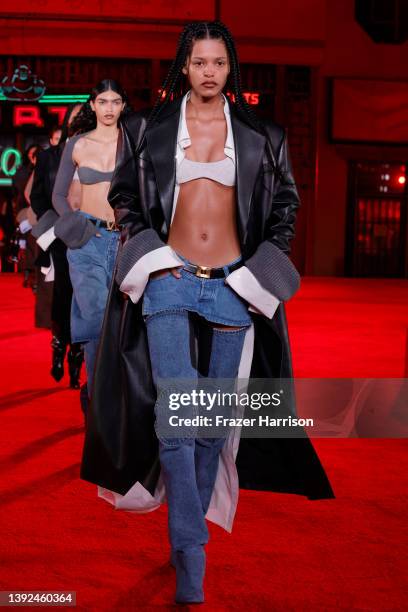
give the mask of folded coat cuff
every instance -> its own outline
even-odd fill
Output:
[[[137,303],[142,295],[149,279],[149,274],[155,271],[183,265],[183,261],[179,259],[173,250],[169,245],[165,245],[146,254],[139,259],[130,270],[120,285],[120,290],[128,295],[133,303]]]
[[[161,240],[159,236],[155,230],[149,228],[138,233],[127,241],[123,246],[119,255],[116,276],[116,280],[119,285],[121,291],[127,294],[134,303],[137,303],[141,296],[149,279],[150,273],[159,270],[179,266],[185,263],[179,258],[171,247]]]
[[[31,232],[33,236],[37,239],[37,244],[45,251],[56,238],[54,230],[54,226],[59,217],[54,210],[51,209],[44,213],[33,228]]]
[[[52,255],[50,255],[50,264],[47,268],[47,266],[41,266],[41,271],[44,275],[44,282],[51,282],[55,280],[55,269],[52,257]]]
[[[245,265],[252,273],[264,289],[281,301],[287,301],[296,293],[300,286],[300,276],[295,266],[286,254],[280,249],[269,241],[264,241],[259,246],[254,255],[245,261]]]
[[[85,216],[78,211],[69,211],[62,215],[55,224],[55,236],[62,240],[69,249],[78,249],[85,245],[92,237],[98,233],[97,227]]]
[[[280,303],[280,300],[263,288],[256,278],[246,266],[242,266],[228,275],[225,281],[233,290],[250,304],[249,310],[258,314],[262,314],[271,319],[274,315]]]
[[[54,227],[51,227],[48,231],[44,232],[37,240],[37,244],[41,247],[42,250],[46,251],[48,248],[56,238],[55,232],[54,231]]]
[[[19,225],[19,229],[22,234],[24,234],[32,230],[32,226],[28,220],[29,219],[24,219]]]

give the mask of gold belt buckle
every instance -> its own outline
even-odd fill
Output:
[[[196,270],[195,275],[202,278],[210,278],[211,269],[213,269],[211,267],[203,266],[198,265]]]
[[[107,227],[105,228],[109,231],[119,231],[119,229],[116,224],[116,221],[106,221]]]

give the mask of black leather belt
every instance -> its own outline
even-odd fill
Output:
[[[104,228],[108,231],[121,231],[122,227],[121,225],[117,225],[115,221],[106,221],[98,219],[93,219],[88,217],[91,222],[98,227]]]
[[[202,266],[186,263],[184,264],[183,268],[201,278],[223,278],[235,270],[243,266],[243,261],[242,259],[237,262],[227,267],[228,273],[226,274],[223,267],[214,267]]]

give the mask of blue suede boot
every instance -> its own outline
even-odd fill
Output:
[[[205,573],[206,557],[203,545],[196,547],[191,547],[183,551],[175,551],[176,577],[177,582],[175,599],[176,603],[204,603],[203,581]]]

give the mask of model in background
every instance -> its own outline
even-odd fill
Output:
[[[14,198],[14,210],[16,214],[16,220],[19,226],[27,220],[27,210],[30,204],[25,195],[30,195],[26,189],[35,167],[37,161],[37,157],[42,148],[38,145],[34,144],[28,147],[23,156],[22,165],[17,169],[12,182]],[[31,224],[23,225],[19,230],[24,234],[20,243],[22,250],[22,258],[23,262],[22,267],[24,275],[23,286],[36,289],[37,284],[35,276],[36,271],[35,262],[38,250],[36,244],[35,238],[30,234]]]
[[[80,388],[80,374],[83,361],[83,350],[81,344],[72,342],[71,338],[70,319],[72,296],[72,290],[66,253],[66,246],[60,239],[56,239],[49,246],[47,250],[39,255],[40,265],[45,268],[53,264],[53,290],[51,311],[52,337],[51,343],[52,351],[52,361],[51,374],[57,382],[63,378],[65,357],[67,356],[70,384],[71,388],[76,389]],[[37,217],[37,223],[49,211],[54,211],[52,200],[52,193],[62,154],[66,141],[69,135],[72,122],[80,110],[81,105],[72,105],[68,110],[61,130],[57,129],[50,134],[50,147],[39,154],[34,174],[33,185],[30,196],[31,206]],[[34,229],[34,235],[37,235],[38,229]]]
[[[73,291],[71,315],[71,330],[72,342],[84,344],[88,391],[91,397],[94,364],[108,293],[119,241],[119,231],[115,224],[114,214],[107,197],[115,165],[119,121],[126,104],[126,96],[120,85],[112,79],[105,79],[96,85],[72,124],[74,135],[65,146],[53,191],[53,206],[60,216],[53,231],[67,246],[67,256]],[[81,184],[80,209],[73,212],[69,203],[69,192],[76,170]]]

